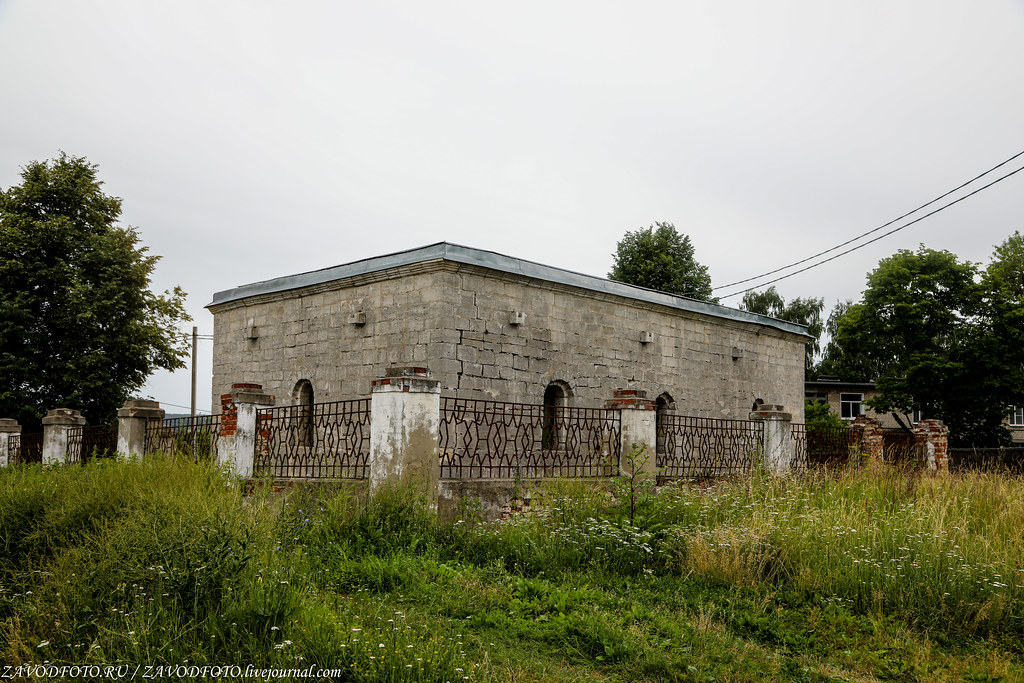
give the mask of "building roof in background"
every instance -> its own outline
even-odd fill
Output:
[[[616,296],[725,319],[756,324],[794,334],[809,337],[805,326],[712,303],[579,273],[505,255],[446,242],[440,242],[422,247],[361,260],[323,269],[256,282],[215,293],[209,308],[248,298],[320,285],[334,281],[416,264],[440,260],[502,272]]]

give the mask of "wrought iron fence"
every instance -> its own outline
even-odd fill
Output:
[[[148,454],[159,452],[187,455],[197,461],[216,458],[217,446],[221,432],[222,415],[199,415],[186,417],[171,418],[160,421],[152,420],[147,423],[145,438],[144,452]]]
[[[752,464],[762,447],[763,423],[757,421],[720,419],[671,415],[658,416],[658,443],[664,446],[657,455],[656,463],[660,478],[695,478],[724,476],[749,472]]]
[[[33,434],[21,434],[11,435],[8,440],[8,461],[10,465],[21,464],[42,463],[43,437],[42,432]]]
[[[972,470],[999,472],[1008,472],[1018,474],[1024,472],[1024,447],[1017,446],[1008,448],[948,448],[948,459],[949,470],[953,472]]]
[[[513,403],[442,397],[439,436],[442,479],[493,479],[563,477],[601,477],[616,475],[620,454],[620,421],[618,411],[599,409]]]
[[[68,429],[65,459],[65,463],[84,463],[94,458],[111,457],[116,454],[118,428],[116,424],[108,425],[75,426]]]
[[[847,426],[809,425],[798,423],[792,423],[792,433],[795,449],[795,462],[799,468],[843,465],[848,462],[849,458],[851,433]]]
[[[883,460],[890,463],[901,464],[915,464],[919,462],[922,446],[916,442],[915,436],[911,431],[895,430],[883,430]]]
[[[257,411],[257,443],[254,466],[256,473],[267,473],[276,478],[363,479],[367,477],[370,445],[370,399],[353,400],[305,405],[278,407]]]

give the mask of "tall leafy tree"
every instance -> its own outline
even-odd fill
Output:
[[[622,240],[618,242],[612,270],[607,277],[613,280],[707,301],[717,301],[712,295],[711,280],[707,267],[696,260],[693,246],[688,236],[679,234],[672,223],[657,222],[651,226],[626,233]]]
[[[103,194],[95,165],[62,153],[56,160],[30,163],[22,169],[21,183],[0,192],[0,416],[17,418],[25,427],[36,427],[47,409],[60,406],[80,409],[92,424],[111,419],[120,405],[157,368],[182,368],[187,350],[184,337],[176,331],[178,322],[187,320],[183,292],[178,288],[160,295],[150,292],[150,276],[159,257],[148,254],[133,228],[120,226],[121,199]]]
[[[988,363],[996,366],[989,381],[996,385],[993,390],[1003,401],[1006,406],[1024,404],[1024,289],[1024,237],[1019,232],[1015,232],[995,248],[992,258],[981,279],[983,297],[981,315],[981,328],[976,338],[975,353]]]
[[[884,260],[868,276],[868,286],[861,301],[850,305],[837,321],[835,332],[824,361],[847,380],[875,380],[881,393],[868,402],[875,410],[908,413],[917,408],[927,417],[942,419],[951,428],[951,442],[960,445],[994,445],[1005,442],[1009,436],[1001,424],[1014,394],[1007,377],[1020,377],[1019,335],[1022,331],[1019,306],[1001,287],[1012,287],[1014,277],[1020,277],[1020,263],[1014,260],[1021,245],[1011,237],[981,280],[976,264],[959,260],[953,253],[920,247],[916,252],[902,250]]]
[[[744,310],[807,326],[808,332],[813,338],[806,346],[805,373],[809,374],[813,372],[815,365],[815,358],[820,350],[820,338],[824,327],[821,315],[824,309],[824,299],[811,297],[807,298],[797,297],[787,303],[775,287],[771,286],[763,292],[746,292],[739,307]]]

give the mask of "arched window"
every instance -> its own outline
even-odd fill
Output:
[[[311,446],[315,443],[314,422],[314,393],[311,381],[302,378],[296,385],[292,393],[295,400],[294,421],[294,430],[297,437],[298,444],[302,446]]]
[[[551,382],[546,388],[543,401],[542,446],[545,450],[557,450],[564,439],[564,426],[562,422],[562,409],[566,407],[571,391],[567,383],[560,381]]]
[[[666,422],[666,418],[671,414],[675,412],[675,402],[669,393],[665,392],[656,398],[656,460],[660,460],[667,450],[668,432]]]

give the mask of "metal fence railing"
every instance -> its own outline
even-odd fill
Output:
[[[187,455],[196,461],[215,458],[221,430],[222,415],[198,415],[194,416],[171,418],[160,421],[152,420],[146,425],[144,452],[148,454],[159,452]]]
[[[85,463],[94,458],[111,457],[116,454],[118,433],[117,423],[105,425],[93,425],[73,426],[68,429],[65,459],[65,463]]]
[[[975,470],[980,471],[1020,473],[1024,472],[1024,447],[1017,446],[1005,448],[948,448],[948,463],[950,471],[954,472]]]
[[[621,426],[618,411],[602,409],[514,403],[442,397],[439,436],[442,479],[527,479],[551,477],[606,477],[618,473]]]
[[[659,450],[656,462],[661,478],[694,478],[727,476],[749,472],[752,464],[757,458],[762,446],[763,423],[756,421],[694,417],[667,414],[659,416],[657,427]]]
[[[42,463],[43,433],[32,433],[30,434],[15,434],[8,437],[8,461],[10,465]]]
[[[367,479],[370,444],[370,399],[357,399],[317,404],[278,407],[257,411],[257,438],[254,471],[259,474],[264,473],[276,478]]]
[[[795,463],[798,468],[805,469],[809,467],[834,466],[845,464],[849,461],[851,432],[847,426],[808,425],[800,423],[793,423],[792,430],[795,452]]]
[[[916,442],[916,437],[912,432],[896,429],[885,429],[883,433],[883,460],[888,463],[899,464],[908,464],[915,465],[920,462],[922,446]]]

